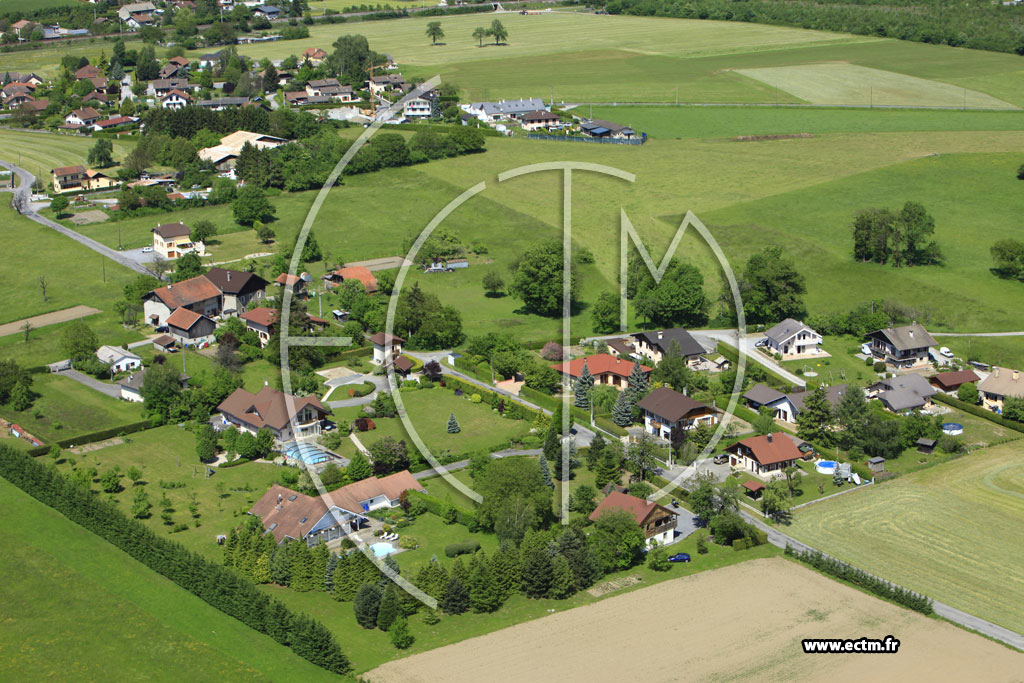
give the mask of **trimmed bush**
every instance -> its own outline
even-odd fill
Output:
[[[63,448],[93,443],[112,438],[150,429],[154,427],[152,420],[146,420],[88,433],[72,438],[60,440],[55,443]],[[46,455],[49,451],[50,445],[32,448],[26,451],[30,456]]]
[[[469,540],[450,544],[445,547],[445,555],[450,558],[454,558],[461,555],[473,553],[480,549],[480,542],[473,540]]]

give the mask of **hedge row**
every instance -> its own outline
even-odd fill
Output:
[[[417,501],[421,501],[428,512],[442,518],[443,520],[445,507],[449,504],[447,502],[423,492],[410,490],[408,494],[410,498],[410,502]],[[477,521],[475,512],[451,503],[451,507],[455,512],[455,521],[465,526],[471,530],[477,529]]]
[[[61,448],[65,448],[103,441],[107,439],[150,429],[154,427],[152,420],[146,420],[101,430],[71,438],[61,440],[56,442]],[[44,455],[49,451],[50,445],[32,448],[25,452],[32,456]]]
[[[454,558],[460,555],[476,553],[480,548],[480,543],[475,540],[468,540],[466,541],[453,543],[446,545],[444,551],[446,556],[450,558]]]
[[[934,395],[933,399],[939,402],[944,403],[980,418],[985,419],[1015,431],[1024,433],[1024,423],[1017,422],[1004,417],[994,412],[977,405],[975,405],[962,401],[955,397],[940,392]]]
[[[911,591],[869,574],[852,566],[816,551],[800,552],[787,544],[785,554],[796,558],[820,571],[860,587],[878,596],[927,615],[933,612],[932,600],[924,595]]]
[[[615,424],[611,419],[609,415],[596,415],[594,421],[597,426],[614,435],[622,437],[628,436],[627,430]]]
[[[352,667],[329,629],[302,613],[292,612],[288,607],[259,590],[251,581],[237,573],[157,534],[143,523],[129,518],[115,505],[57,471],[6,445],[0,445],[0,475],[25,492],[111,544],[227,615],[291,648],[295,653],[314,664],[334,673],[347,674]]]

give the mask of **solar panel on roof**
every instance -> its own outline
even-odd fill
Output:
[[[302,517],[300,520],[300,524],[302,524],[306,522],[307,521],[307,517]]]
[[[294,494],[292,494],[289,498],[289,499],[287,500],[292,501],[296,500],[297,496]]]
[[[279,525],[275,522],[268,527],[269,532],[270,531],[273,531]]]

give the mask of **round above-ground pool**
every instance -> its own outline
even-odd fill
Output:
[[[953,436],[957,436],[963,434],[963,424],[958,423],[949,422],[951,423],[943,423],[941,428],[943,433],[947,435]]]
[[[838,463],[836,461],[826,460],[819,460],[815,465],[816,472],[826,475],[833,475],[837,468]]]
[[[379,542],[371,545],[370,547],[376,557],[383,557],[392,553],[395,549],[392,543],[383,542]]]

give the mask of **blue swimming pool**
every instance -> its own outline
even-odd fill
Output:
[[[384,557],[395,551],[393,544],[384,542],[379,542],[371,545],[370,547],[376,557]]]
[[[829,475],[834,474],[838,465],[837,461],[825,460],[820,460],[815,465],[816,471],[822,474]]]
[[[957,436],[963,434],[963,424],[957,423],[949,422],[951,423],[943,423],[941,428],[944,434],[953,436]]]

